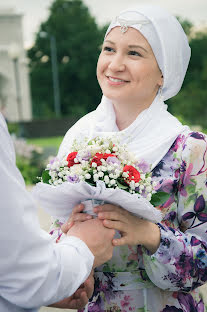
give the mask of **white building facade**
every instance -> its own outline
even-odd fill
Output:
[[[29,77],[25,51],[23,45],[22,22],[22,15],[15,13],[12,9],[4,10],[0,8],[0,110],[7,120],[12,122],[27,121],[32,120],[32,114],[30,90]]]

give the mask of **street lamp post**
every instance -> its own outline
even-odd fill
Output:
[[[59,81],[58,69],[57,56],[57,49],[56,40],[55,36],[49,33],[43,31],[39,33],[42,38],[49,37],[50,41],[51,60],[52,77],[53,81],[53,85],[54,103],[54,108],[56,116],[59,117],[61,116],[60,94]]]
[[[17,107],[19,126],[19,134],[20,138],[24,134],[22,122],[23,120],[22,99],[21,94],[21,89],[20,78],[19,65],[20,49],[18,45],[14,43],[12,44],[11,44],[8,50],[8,53],[12,60],[14,65],[14,75],[15,79],[16,95]]]

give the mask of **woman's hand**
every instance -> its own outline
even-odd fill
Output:
[[[67,222],[62,225],[61,228],[62,232],[66,234],[69,230],[74,224],[74,223],[78,221],[79,222],[84,222],[84,221],[92,219],[92,216],[88,214],[84,213],[83,214],[84,206],[83,204],[80,204],[75,206],[71,215]]]
[[[160,242],[160,232],[159,227],[155,224],[149,221],[140,218],[132,214],[126,210],[120,207],[111,204],[107,204],[102,206],[98,206],[94,208],[94,212],[98,214],[98,218],[102,220],[105,227],[118,230],[121,235],[121,239],[113,239],[113,246],[127,245],[125,244],[132,245],[142,245],[146,248],[152,253],[156,251],[159,246]]]

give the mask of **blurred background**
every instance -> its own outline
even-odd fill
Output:
[[[24,0],[7,0],[6,4],[0,3],[0,110],[8,123],[9,130],[13,137],[17,154],[17,164],[22,172],[27,184],[36,183],[36,178],[41,172],[49,155],[55,155],[64,134],[80,117],[96,108],[100,101],[101,93],[96,77],[96,64],[104,34],[110,19],[127,6],[145,3],[154,3],[154,0],[107,0],[103,2],[94,0],[38,0],[34,1]],[[160,0],[155,2],[178,17],[188,37],[193,52],[188,70],[182,89],[177,96],[168,101],[169,111],[175,115],[185,124],[189,125],[196,130],[207,131],[207,107],[206,103],[207,93],[207,4],[206,0],[182,0],[182,8],[179,0],[170,1]]]
[[[190,125],[192,129],[207,133],[207,0],[182,0],[182,8],[180,0],[169,1],[165,0],[106,0],[102,1],[92,0],[7,0],[6,4],[0,0],[0,110],[8,123],[8,127],[13,139],[17,156],[17,165],[21,171],[28,187],[36,183],[50,156],[56,155],[58,148],[65,133],[80,117],[96,108],[100,101],[101,92],[96,79],[96,65],[103,37],[111,18],[118,14],[120,10],[142,3],[155,3],[165,8],[179,19],[188,37],[192,52],[191,60],[183,86],[179,94],[168,101],[169,111],[185,124]],[[40,210],[40,219],[42,227],[47,230],[49,225],[47,216]],[[47,310],[56,311],[50,308],[42,308]]]

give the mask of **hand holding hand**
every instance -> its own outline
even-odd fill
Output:
[[[50,307],[52,307],[62,309],[79,309],[77,310],[83,309],[88,302],[88,301],[91,297],[93,293],[94,288],[94,284],[93,271],[88,278],[77,290],[73,295],[49,306]]]
[[[140,244],[144,246],[152,253],[156,251],[159,246],[160,242],[160,232],[159,227],[155,224],[149,221],[140,218],[132,214],[126,210],[120,207],[111,204],[107,204],[102,206],[98,206],[94,208],[94,212],[98,214],[98,218],[103,221],[104,226],[108,228],[115,229],[119,231],[121,235],[121,239],[114,239],[113,242],[114,246],[127,245],[125,244],[132,245],[138,245]]]
[[[107,261],[111,258],[113,253],[113,249],[112,240],[116,232],[112,229],[109,229],[104,226],[103,225],[102,221],[97,218],[95,219],[88,220],[84,222],[75,222],[73,226],[69,230],[67,233],[68,236],[75,236],[79,238],[86,243],[89,248],[93,254],[95,258],[93,267],[97,267]]]
[[[73,226],[75,222],[83,222],[92,219],[92,216],[88,214],[84,213],[83,214],[84,206],[83,204],[80,204],[75,206],[72,213],[67,222],[62,225],[61,228],[62,231],[65,235],[69,230],[72,226]]]

